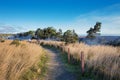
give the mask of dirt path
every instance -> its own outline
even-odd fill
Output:
[[[47,62],[48,68],[47,75],[46,75],[44,80],[76,80],[76,75],[73,73],[68,71],[65,66],[61,59],[60,55],[60,51],[51,49],[46,49],[45,47],[46,52],[47,51],[49,58],[48,64]]]

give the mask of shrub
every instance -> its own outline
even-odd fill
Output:
[[[1,42],[5,42],[5,40],[3,39],[1,40],[0,41]]]
[[[10,44],[10,45],[14,45],[19,46],[20,45],[20,41],[17,39],[13,40]]]

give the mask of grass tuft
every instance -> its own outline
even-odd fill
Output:
[[[10,44],[10,45],[14,45],[19,46],[20,45],[20,41],[17,39],[15,40],[13,40]]]

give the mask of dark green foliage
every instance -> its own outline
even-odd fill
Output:
[[[95,32],[93,33],[100,32],[101,26],[101,22],[96,22],[96,26],[95,24],[93,31]]]
[[[87,34],[87,38],[95,38],[94,31],[94,29],[93,28],[89,28],[91,29],[87,31],[88,35]]]
[[[32,35],[32,39],[50,39],[60,41],[65,41],[67,43],[76,43],[74,42],[78,41],[78,36],[75,32],[75,30],[67,30],[63,35],[62,29],[59,29],[58,32],[55,28],[51,27],[46,27],[48,28],[41,29],[39,28],[35,31],[30,31],[23,33],[19,33],[19,35],[18,33],[19,37],[25,36]]]
[[[65,44],[72,43],[76,43],[74,42],[78,41],[78,36],[75,32],[73,29],[73,31],[71,30],[67,30],[63,35],[64,41],[67,43]]]
[[[42,29],[38,28],[35,33],[35,36],[36,34],[37,38],[42,39],[49,39],[53,38],[57,40],[62,40],[62,30],[60,28],[58,32],[56,31],[57,30],[52,27],[49,27],[47,28]]]
[[[34,36],[34,34],[35,32],[30,30],[30,31],[22,33],[20,33],[16,34],[20,36],[19,37],[27,36],[32,35],[30,36]]]
[[[95,24],[94,28],[90,28],[87,32],[88,33],[87,38],[95,38],[97,33],[98,34],[100,35],[101,34],[96,32],[100,32],[101,26],[101,22],[96,22],[96,26]]]
[[[47,37],[50,38],[51,38],[56,35],[56,30],[52,27],[48,27],[46,30],[47,35],[48,33]]]
[[[45,38],[44,31],[42,29],[38,28],[35,33],[35,35],[39,38],[44,39]]]
[[[63,40],[62,29],[59,29],[59,30],[56,34],[57,41],[58,40],[62,41]]]
[[[55,36],[56,35],[56,31],[53,27],[50,27],[42,29],[38,28],[35,33],[35,34],[38,38],[42,39],[51,38]]]
[[[17,39],[13,40],[10,44],[10,45],[14,45],[19,46],[20,45],[20,41]]]

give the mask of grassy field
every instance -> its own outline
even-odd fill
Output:
[[[38,45],[26,42],[26,41],[17,42],[13,42],[9,40],[4,41],[6,42],[0,42],[0,80],[34,80],[38,78],[40,79],[43,74],[44,72],[45,74],[45,67],[46,59],[47,61],[46,55],[43,49]]]
[[[97,79],[98,80],[120,80],[120,72],[119,74],[120,70],[120,47],[115,47],[102,45],[90,46],[83,43],[78,44],[80,43],[78,43],[66,45],[62,42],[52,41],[41,41],[42,46],[43,45],[46,45],[53,46],[57,48],[62,48],[63,51],[68,52],[68,48],[70,49],[70,53],[74,59],[78,60],[79,62],[80,58],[80,54],[83,50],[85,57],[85,72],[87,72],[87,75],[91,76],[92,74],[95,80]]]

